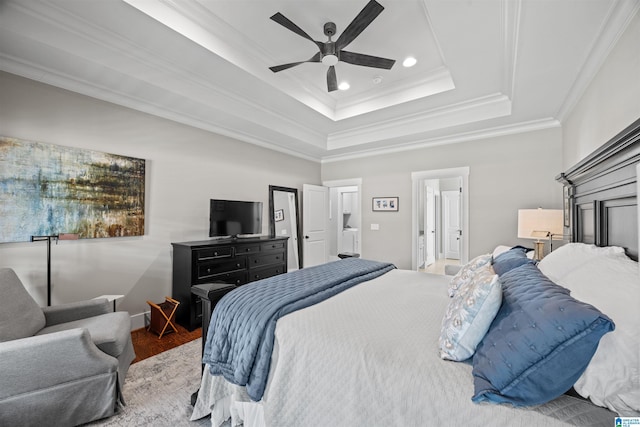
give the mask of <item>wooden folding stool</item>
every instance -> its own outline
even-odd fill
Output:
[[[150,321],[147,330],[155,333],[159,335],[159,339],[166,333],[172,332],[171,330],[167,331],[169,325],[174,332],[178,332],[173,322],[175,322],[175,313],[180,302],[168,296],[165,297],[165,302],[158,304],[148,301],[147,302],[151,308],[150,315]]]

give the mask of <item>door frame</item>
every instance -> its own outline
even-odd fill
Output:
[[[349,187],[353,186],[357,187],[357,200],[356,202],[359,208],[358,211],[358,223],[360,225],[356,234],[360,249],[360,256],[363,257],[364,247],[362,240],[362,230],[363,226],[362,217],[362,178],[349,178],[347,179],[333,180],[323,181],[322,185],[329,188],[342,187]],[[329,233],[336,233],[336,239],[338,234],[341,233],[341,230],[335,230],[331,229]],[[331,213],[331,205],[329,210]],[[340,241],[341,238],[337,240]]]
[[[412,269],[417,271],[417,257],[419,240],[418,235],[419,226],[418,222],[419,218],[418,212],[419,206],[419,191],[422,191],[421,182],[428,179],[434,179],[461,178],[462,184],[461,208],[462,214],[461,222],[462,228],[461,264],[467,263],[469,255],[469,166],[462,167],[434,170],[411,172],[412,184]]]

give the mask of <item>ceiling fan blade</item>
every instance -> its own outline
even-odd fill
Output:
[[[369,2],[346,28],[336,41],[336,48],[339,50],[351,43],[384,9],[385,8],[375,0],[370,0]]]
[[[322,56],[320,52],[316,54],[311,58],[305,61],[301,61],[292,63],[284,64],[276,66],[269,67],[269,69],[275,73],[281,71],[285,70],[304,63],[311,62],[321,62],[321,56]]]
[[[328,92],[330,92],[334,91],[338,89],[335,68],[334,66],[330,66],[327,73],[327,80]]]
[[[269,18],[278,23],[286,28],[302,37],[307,39],[314,43],[321,50],[321,43],[314,40],[304,31],[294,23],[287,18],[279,12],[278,12]]]
[[[351,52],[343,50],[339,52],[339,57],[340,61],[341,61],[355,65],[386,69],[388,70],[392,68],[395,63],[395,60],[379,57],[356,53]]]

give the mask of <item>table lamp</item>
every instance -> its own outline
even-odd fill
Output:
[[[563,235],[563,210],[558,210],[537,208],[539,209],[522,209],[518,210],[518,238],[529,239],[535,239],[535,248],[534,259],[541,260],[544,255],[544,239],[550,239],[557,235],[560,240]]]

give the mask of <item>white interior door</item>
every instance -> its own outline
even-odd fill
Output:
[[[435,215],[436,211],[436,206],[435,191],[433,187],[427,185],[426,189],[425,206],[425,249],[426,253],[425,266],[433,264],[436,259],[436,219]]]
[[[325,263],[328,261],[329,248],[328,243],[329,207],[329,191],[328,187],[305,184],[303,186],[303,258],[303,266],[308,267]]]
[[[445,258],[454,259],[460,259],[461,237],[462,239],[461,230],[462,232],[460,209],[460,191],[443,191],[442,194],[443,214],[444,230],[445,234],[444,239]]]

